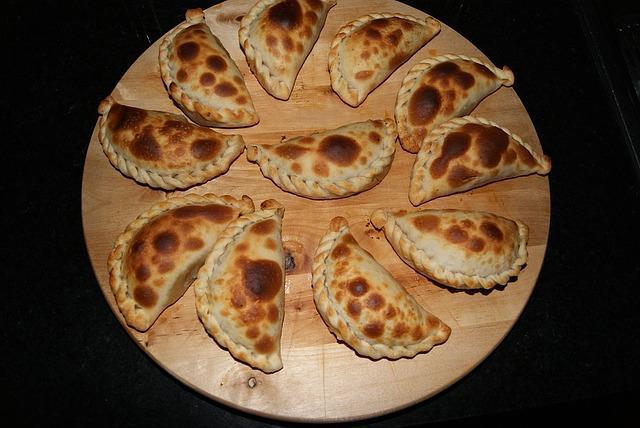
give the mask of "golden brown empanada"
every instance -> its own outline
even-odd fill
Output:
[[[333,40],[329,54],[329,66],[332,88],[344,102],[353,107],[360,105],[372,91],[384,81],[401,65],[430,40],[437,35],[441,27],[439,21],[429,16],[423,19],[401,14],[376,13],[363,16],[343,26]]]
[[[170,198],[154,205],[135,219],[118,238],[108,260],[110,283],[116,302],[128,325],[140,331],[146,331],[165,309],[177,301],[189,286],[220,234],[230,222],[242,214],[254,212],[253,202],[245,195],[239,201],[227,195],[219,197],[213,194],[200,195],[189,194],[182,197]]]
[[[472,189],[495,181],[537,173],[543,175],[551,170],[551,159],[545,155],[541,156],[534,152],[532,148],[519,137],[510,131],[487,119],[469,116],[449,120],[433,130],[424,141],[417,156],[412,170],[409,197],[412,203],[416,206],[438,197]]]
[[[497,284],[506,284],[511,277],[518,275],[527,258],[527,250],[528,228],[523,223],[485,212],[456,210],[423,210],[414,212],[377,210],[370,216],[371,223],[378,229],[383,228],[386,237],[396,252],[403,260],[417,271],[438,282],[451,287],[464,289],[483,288],[488,289]]]
[[[288,140],[278,144],[264,145],[252,145],[247,148],[247,159],[260,165],[262,173],[282,189],[298,195],[314,199],[328,199],[344,197],[372,188],[382,180],[390,168],[395,152],[395,143],[397,135],[393,119],[384,119],[350,124],[339,128]]]
[[[395,114],[402,146],[407,151],[417,153],[425,137],[438,125],[452,118],[467,115],[486,97],[502,86],[511,86],[514,81],[514,75],[508,67],[501,69],[477,59],[462,55],[447,54],[423,60],[410,69],[402,84],[397,96]]]
[[[210,129],[191,124],[182,116],[165,112],[146,110],[117,103],[112,97],[109,96],[99,104],[98,110],[101,115],[98,136],[104,152],[114,167],[125,175],[149,186],[169,190],[188,187],[205,182],[228,171],[229,167],[244,149],[244,139],[239,135],[224,135]]]
[[[329,9],[336,4],[336,0],[259,0],[242,19],[239,31],[239,40],[250,67],[257,79],[267,92],[278,99],[287,100],[292,92],[297,75],[316,42],[324,25]]]
[[[330,230],[321,240],[314,256],[312,285],[315,304],[320,314],[332,333],[340,340],[344,341],[359,354],[375,359],[385,358],[396,359],[403,357],[412,357],[421,352],[427,352],[434,346],[447,340],[450,334],[450,328],[419,305],[415,299],[365,250],[359,246],[351,234],[346,219],[337,216],[330,222]]]
[[[189,9],[186,14],[186,21],[176,27],[167,34],[160,45],[159,58],[161,76],[172,98],[188,117],[196,123],[204,126],[223,127],[243,127],[256,124],[259,119],[241,73],[227,51],[205,22],[204,12],[200,9]]]
[[[197,310],[199,317],[207,331],[221,346],[227,348],[234,357],[254,367],[268,373],[281,369],[280,342],[284,313],[284,253],[281,237],[281,227],[284,208],[273,199],[262,202],[261,210],[242,216],[230,224],[209,254],[194,283]]]

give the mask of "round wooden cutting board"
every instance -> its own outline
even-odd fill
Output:
[[[194,291],[191,287],[178,302],[166,310],[149,330],[142,334],[125,325],[108,284],[107,258],[116,238],[135,217],[155,203],[180,192],[166,192],[141,185],[117,172],[109,163],[94,132],[89,145],[84,171],[82,208],[85,237],[94,270],[106,300],[128,333],[151,358],[183,383],[217,401],[248,412],[274,418],[299,421],[337,421],[361,419],[392,412],[433,396],[463,377],[491,353],[513,326],[532,293],[545,254],[550,218],[549,187],[547,177],[529,176],[495,183],[464,193],[437,199],[420,207],[483,210],[525,222],[530,228],[528,264],[516,280],[490,292],[458,292],[434,284],[402,262],[380,232],[373,229],[367,218],[375,208],[387,207],[413,209],[408,199],[409,175],[415,156],[402,150],[399,143],[390,173],[372,190],[345,199],[322,201],[310,200],[281,191],[242,155],[225,174],[187,192],[249,195],[257,205],[271,197],[284,204],[283,244],[295,255],[295,269],[286,275],[285,316],[282,337],[283,370],[268,375],[236,360],[207,335],[195,312]],[[350,347],[336,341],[316,311],[311,291],[311,260],[321,236],[326,232],[330,219],[340,214],[349,220],[355,238],[428,310],[452,328],[449,341],[411,359],[374,361],[357,355]],[[268,95],[252,74],[238,43],[239,22],[256,0],[230,0],[206,10],[206,22],[223,43],[243,74],[261,120],[257,126],[236,130],[219,130],[224,133],[240,133],[247,143],[277,143],[282,140],[367,119],[393,118],[396,94],[409,68],[424,58],[447,53],[463,54],[489,60],[471,43],[443,23],[441,33],[405,63],[358,108],[348,107],[331,89],[327,64],[328,50],[332,39],[342,25],[368,12],[396,12],[422,17],[426,14],[394,0],[340,0],[330,12],[319,39],[300,72],[290,99],[282,102]],[[179,113],[167,95],[158,70],[158,40],[133,64],[111,93],[121,103],[138,107]],[[514,131],[538,151],[542,151],[533,125],[514,89],[503,87],[483,101],[472,114],[490,119]]]

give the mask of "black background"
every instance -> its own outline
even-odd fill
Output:
[[[183,19],[187,7],[209,7],[213,2],[104,0],[100,2],[11,2],[3,9],[3,44],[8,51],[2,82],[3,152],[2,209],[5,240],[2,244],[3,280],[1,327],[3,404],[5,419],[27,424],[38,422],[105,425],[234,426],[279,424],[232,410],[194,392],[170,376],[141,351],[120,326],[101,293],[88,260],[82,232],[80,206],[82,168],[87,147],[97,116],[97,103],[110,92],[127,68],[148,46]],[[552,215],[548,249],[537,286],[519,321],[500,346],[468,376],[438,395],[411,408],[361,424],[396,426],[463,420],[473,424],[523,420],[620,421],[637,402],[640,353],[638,305],[640,281],[640,189],[614,116],[571,2],[427,1],[411,3],[451,26],[481,49],[496,65],[509,64],[516,76],[515,88],[530,115],[545,150],[554,162],[550,178]]]

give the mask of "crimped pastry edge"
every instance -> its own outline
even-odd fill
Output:
[[[208,294],[209,280],[215,276],[215,271],[218,267],[222,257],[225,253],[228,246],[247,228],[260,221],[277,216],[282,218],[284,214],[284,208],[278,201],[271,199],[264,201],[261,205],[261,210],[243,215],[231,222],[220,236],[199,271],[193,285],[197,314],[205,329],[215,340],[219,345],[227,349],[236,358],[253,367],[261,370],[266,373],[272,373],[279,370],[283,367],[280,351],[280,337],[277,338],[278,352],[267,357],[263,354],[259,354],[239,343],[235,343],[219,324],[214,314],[210,311]],[[238,357],[242,353],[253,357],[252,363]],[[281,266],[284,280],[284,259]]]
[[[193,25],[205,22],[205,17],[202,9],[188,9],[186,13],[186,20],[168,32],[163,39],[159,48],[159,64],[161,77],[170,96],[189,118],[194,122],[203,126],[229,128],[235,128],[252,126],[260,121],[249,93],[250,108],[242,107],[233,110],[227,108],[219,109],[211,107],[191,98],[171,76],[171,70],[169,56],[169,52],[173,44],[174,38],[183,30]],[[246,113],[247,120],[239,122],[235,117],[241,112]],[[209,115],[211,118],[204,117]]]
[[[337,241],[344,235],[350,232],[348,222],[342,217],[336,217],[331,221],[329,230],[321,239],[314,255],[312,273],[312,285],[314,302],[319,313],[327,326],[337,339],[344,342],[361,355],[374,359],[389,358],[387,359],[411,358],[419,353],[428,352],[436,345],[443,343],[449,338],[451,330],[439,317],[440,327],[437,332],[429,335],[417,343],[404,346],[390,346],[380,343],[372,344],[355,334],[347,328],[340,330],[339,321],[350,324],[348,317],[340,317],[335,309],[329,311],[332,302],[326,287],[326,269],[327,261]],[[410,298],[415,300],[411,295],[407,293]],[[433,314],[429,314],[436,318]]]
[[[419,148],[412,148],[408,143],[409,132],[406,128],[407,116],[407,112],[406,105],[409,101],[417,81],[430,69],[434,66],[440,63],[460,59],[477,63],[486,67],[492,72],[502,81],[502,85],[507,87],[513,85],[514,81],[514,74],[508,66],[505,66],[501,69],[485,61],[465,55],[455,54],[446,54],[428,58],[419,62],[410,69],[404,79],[397,95],[395,107],[395,118],[397,123],[400,140],[403,149],[411,153],[417,153]]]
[[[226,138],[227,146],[224,152],[218,158],[218,162],[212,162],[201,168],[179,173],[162,173],[146,168],[139,167],[135,162],[130,160],[118,153],[110,138],[107,137],[107,122],[108,114],[112,106],[116,102],[112,96],[108,96],[99,104],[98,111],[101,116],[99,122],[98,138],[105,154],[113,166],[126,176],[132,178],[139,183],[166,190],[183,189],[208,181],[227,172],[233,162],[244,150],[245,144],[241,135],[235,134],[230,135],[218,134]]]
[[[509,129],[502,126],[493,121],[481,117],[468,115],[463,117],[450,119],[432,130],[424,139],[420,149],[417,155],[412,169],[409,192],[409,199],[414,206],[418,206],[433,199],[446,195],[431,196],[426,192],[424,183],[420,183],[414,179],[416,171],[423,168],[427,162],[431,159],[433,144],[441,142],[445,135],[454,130],[468,123],[493,126],[502,130],[511,138],[526,149],[532,156],[538,165],[535,171],[531,172],[541,175],[545,175],[549,173],[551,169],[551,160],[549,156],[545,155],[539,155],[530,144],[522,140],[523,139]]]
[[[504,218],[517,224],[519,237],[516,257],[509,269],[489,276],[469,275],[459,272],[450,272],[429,259],[422,250],[417,247],[400,228],[395,220],[395,216],[393,212],[377,208],[370,216],[371,223],[377,229],[384,229],[385,237],[399,256],[413,269],[429,278],[447,286],[458,289],[490,289],[498,284],[505,285],[511,277],[517,276],[526,263],[528,256],[527,250],[528,228],[525,224],[517,220]],[[497,215],[486,212],[486,214]],[[430,210],[422,210],[427,212]],[[482,211],[474,211],[482,213]]]
[[[259,0],[242,19],[238,33],[240,45],[245,54],[248,63],[252,71],[261,85],[269,94],[278,99],[283,100],[288,100],[292,92],[295,81],[290,85],[286,82],[272,76],[270,70],[263,61],[260,52],[255,48],[251,42],[250,34],[250,27],[253,21],[259,18],[266,9],[273,4],[283,0]],[[337,0],[321,0],[323,4],[327,4],[327,11],[337,4]]]
[[[357,107],[366,99],[371,91],[366,94],[360,99],[358,91],[350,87],[347,80],[340,71],[340,62],[339,47],[343,40],[345,39],[355,31],[373,20],[378,19],[391,18],[395,17],[408,20],[428,27],[437,25],[438,29],[432,37],[431,40],[440,32],[441,24],[437,19],[427,15],[426,19],[417,18],[410,15],[395,13],[375,13],[362,16],[342,26],[332,41],[328,57],[328,65],[332,88],[344,102],[352,107]]]
[[[383,146],[378,157],[371,161],[367,167],[363,169],[368,175],[353,176],[347,179],[334,182],[329,179],[316,180],[312,179],[305,180],[278,167],[275,162],[270,159],[261,145],[249,145],[246,154],[248,161],[258,163],[263,175],[271,180],[283,190],[304,197],[312,199],[332,199],[345,197],[368,190],[378,184],[386,175],[392,163],[395,154],[397,135],[395,121],[389,118],[383,119],[385,131],[382,142]],[[351,125],[366,122],[357,122],[350,124],[344,125],[336,129]]]
[[[131,242],[141,228],[160,215],[177,208],[190,205],[214,204],[221,204],[238,208],[241,214],[252,212],[254,208],[253,200],[244,194],[239,200],[229,195],[218,196],[211,193],[201,195],[192,193],[182,196],[169,198],[156,203],[136,217],[117,238],[107,261],[110,287],[114,295],[116,303],[127,324],[139,331],[147,331],[156,320],[149,320],[128,293],[128,284],[123,271],[124,258]]]

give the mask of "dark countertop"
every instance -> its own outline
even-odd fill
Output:
[[[5,275],[1,321],[2,379],[8,399],[3,401],[5,419],[29,424],[38,421],[99,425],[258,426],[278,423],[243,414],[203,397],[175,380],[141,351],[120,326],[103,297],[89,263],[82,233],[80,203],[82,170],[87,147],[97,116],[95,107],[148,45],[182,20],[186,7],[209,7],[212,2],[172,2],[109,0],[100,2],[11,2],[3,20],[9,60],[5,67],[3,116],[9,125],[4,158],[10,172],[4,182],[3,224],[9,232],[2,247]],[[537,286],[519,321],[498,348],[470,374],[435,397],[400,412],[361,423],[376,426],[401,426],[467,418],[471,423],[546,419],[550,414],[567,421],[619,420],[637,403],[640,366],[640,326],[637,306],[640,296],[640,187],[607,93],[596,68],[572,2],[430,1],[413,3],[459,31],[497,64],[508,64],[517,76],[515,88],[532,118],[546,153],[554,160],[550,178],[552,215],[547,253]]]

